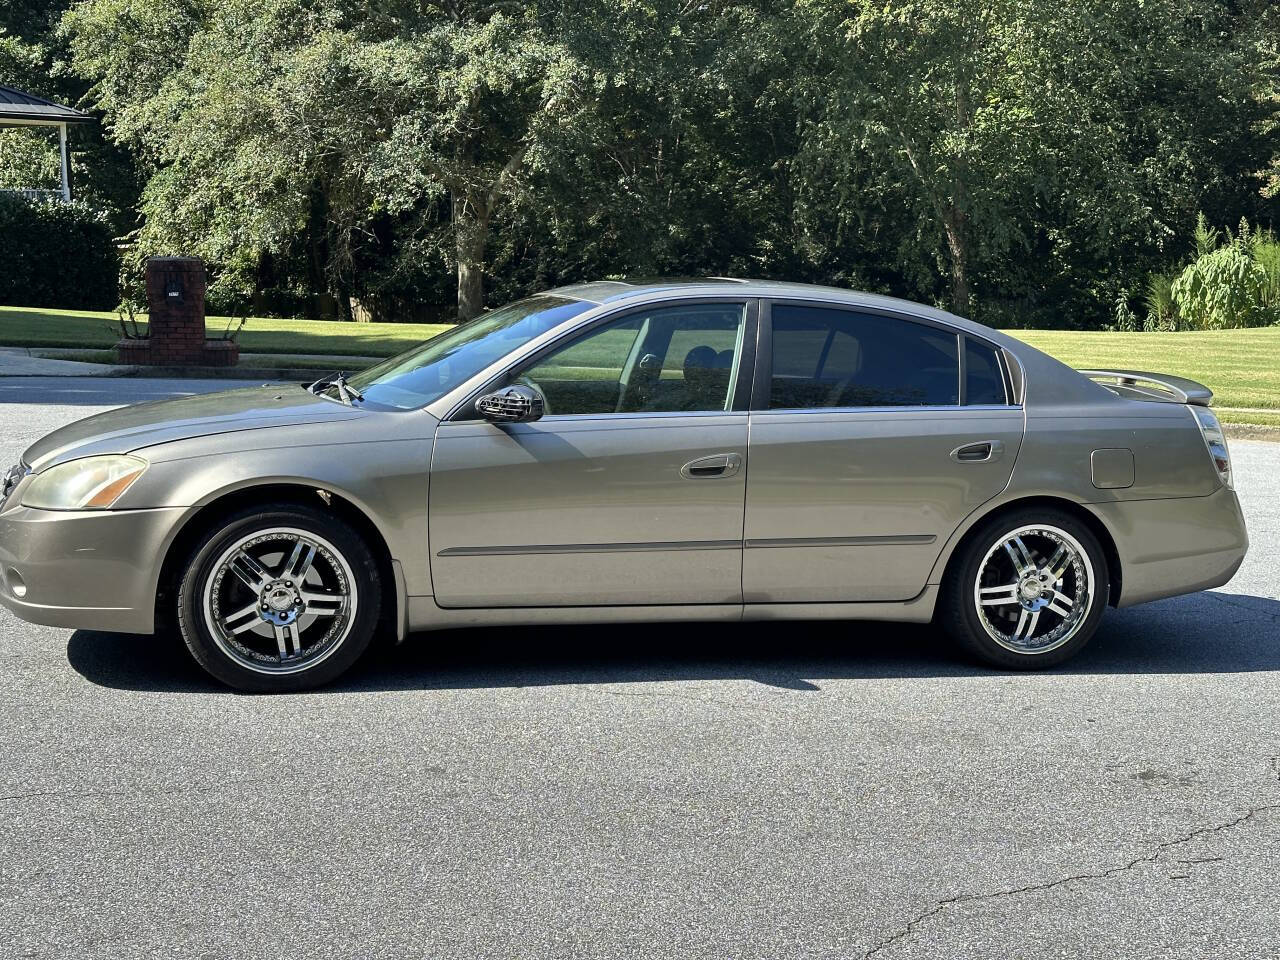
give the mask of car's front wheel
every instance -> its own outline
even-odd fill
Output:
[[[965,650],[992,666],[1015,669],[1035,669],[1059,664],[1080,651],[1095,633],[1109,597],[1109,575],[1105,555],[1096,537],[1087,527],[1065,512],[1048,509],[1031,509],[1008,514],[983,524],[969,539],[947,574],[941,612],[948,630]]]
[[[193,656],[212,676],[237,689],[256,692],[280,692],[307,689],[331,681],[353,664],[370,644],[379,619],[380,591],[377,563],[362,537],[339,517],[303,505],[281,505],[240,510],[206,533],[195,548],[178,588],[178,628]]]

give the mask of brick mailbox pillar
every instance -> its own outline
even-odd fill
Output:
[[[122,340],[116,345],[117,354],[121,363],[177,366],[232,366],[238,362],[238,345],[230,340],[206,340],[205,323],[206,270],[202,260],[192,257],[151,257],[145,264],[150,337],[144,340]]]

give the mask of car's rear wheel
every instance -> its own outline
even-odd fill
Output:
[[[194,658],[213,676],[236,689],[257,692],[297,691],[327,683],[345,671],[367,649],[378,623],[380,587],[376,561],[360,535],[339,517],[302,505],[278,505],[239,511],[205,534],[195,548],[179,587],[177,604],[179,629]]]
[[[1014,669],[1035,669],[1059,664],[1079,652],[1095,634],[1109,597],[1109,575],[1105,555],[1095,535],[1083,524],[1065,512],[1049,509],[1029,509],[1004,515],[985,524],[971,536],[950,569],[944,586],[943,612],[946,628],[966,651],[989,665]]]

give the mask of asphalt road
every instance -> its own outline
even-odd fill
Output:
[[[338,686],[317,694],[265,698],[234,695],[211,684],[170,640],[30,627],[0,612],[0,956],[21,957],[669,957],[673,958],[1280,957],[1280,445],[1236,441],[1232,448],[1254,547],[1235,581],[1221,590],[1108,613],[1093,646],[1066,668],[1045,675],[1001,675],[959,663],[931,630],[878,624],[491,631],[420,636],[375,656]],[[114,401],[196,384],[149,381],[0,382],[0,464],[44,431]]]

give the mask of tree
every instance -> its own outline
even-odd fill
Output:
[[[88,85],[65,69],[66,47],[57,27],[68,0],[0,0],[0,82],[65,104],[78,105]],[[111,231],[118,235],[134,227],[133,210],[139,187],[129,154],[109,143],[98,124],[73,124],[68,129],[71,178],[74,195],[105,214]],[[57,136],[48,128],[0,128],[0,187],[41,187],[55,190],[60,184],[60,160]]]
[[[1247,157],[1258,157],[1253,132],[1261,112],[1252,92],[1259,78],[1248,18],[1222,3],[1181,0],[1064,4],[1042,0],[891,0],[887,3],[799,0],[796,11],[815,61],[803,90],[806,127],[803,157],[810,170],[844,170],[842,222],[859,223],[902,202],[911,220],[904,251],[918,254],[921,240],[932,243],[949,284],[948,302],[958,313],[980,312],[983,302],[1063,281],[1070,286],[1132,270],[1131,261],[1149,259],[1202,204],[1247,203]],[[1095,290],[1087,292],[1096,303],[1114,299]]]
[[[388,215],[410,241],[440,228],[435,202],[447,194],[457,274],[459,317],[466,320],[483,308],[483,272],[490,220],[499,205],[520,190],[527,167],[589,104],[590,76],[569,48],[553,39],[553,14],[529,2],[364,5],[286,0],[174,0],[141,6],[120,0],[90,0],[67,15],[79,71],[97,79],[92,94],[111,120],[114,134],[139,152],[151,174],[144,196],[143,249],[181,248],[232,267],[229,279],[244,280],[266,256],[284,257],[302,234],[312,277],[345,312],[353,284],[353,264]]]
[[[593,108],[580,114],[574,128],[549,141],[530,170],[526,188],[509,204],[496,251],[505,289],[516,290],[609,275],[727,275],[799,278],[818,275],[797,251],[790,163],[796,147],[796,116],[788,88],[792,69],[780,46],[782,4],[629,2],[578,9],[566,36],[594,75]]]
[[[1277,36],[1280,10],[1267,0],[1111,0],[1081,4],[1023,0],[412,0],[82,0],[64,18],[63,42],[116,142],[128,148],[145,177],[136,252],[199,253],[213,266],[214,297],[252,299],[253,309],[412,317],[450,298],[464,320],[482,309],[487,294],[509,298],[561,282],[619,274],[735,274],[831,282],[942,303],[991,323],[1091,326],[1185,253],[1182,228],[1202,208],[1214,222],[1272,222],[1279,200],[1262,190],[1280,155]],[[7,0],[56,7],[68,0]]]
[[[456,257],[458,316],[465,321],[480,312],[484,305],[483,276],[491,221],[498,206],[527,190],[528,173],[552,151],[557,140],[576,127],[591,108],[594,77],[589,66],[564,38],[564,7],[536,2],[469,3],[464,0],[427,0],[407,21],[413,25],[361,50],[357,81],[385,126],[371,161],[390,211],[408,211],[442,190],[447,191]]]

